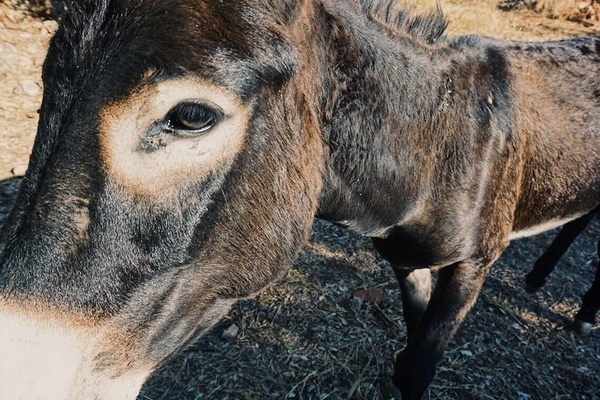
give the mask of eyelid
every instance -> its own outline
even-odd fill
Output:
[[[224,115],[225,113],[221,107],[214,103],[208,100],[203,99],[191,98],[181,100],[170,109],[169,114],[179,106],[183,104],[188,103],[196,104],[200,106],[204,107],[220,115]]]

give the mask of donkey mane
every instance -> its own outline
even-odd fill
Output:
[[[434,11],[424,14],[415,14],[409,9],[402,8],[399,4],[397,0],[356,0],[371,19],[396,33],[404,33],[418,40],[422,40],[430,44],[435,42],[443,35],[448,24],[448,22],[439,6]]]

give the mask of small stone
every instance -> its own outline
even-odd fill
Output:
[[[20,82],[18,87],[14,89],[13,93],[17,95],[25,95],[33,97],[38,95],[41,90],[37,83],[29,79],[25,79]]]
[[[261,324],[262,323],[266,321],[267,317],[267,313],[263,311],[259,311],[257,314],[257,323]]]
[[[589,2],[580,2],[578,5],[578,9],[581,11],[586,11],[590,6]]]
[[[9,43],[3,43],[1,44],[0,45],[0,51],[2,52],[2,56],[11,55],[18,53],[18,51],[16,47],[13,44]]]
[[[42,22],[45,29],[46,29],[48,33],[52,34],[56,31],[58,27],[58,23],[56,21],[52,20],[46,20]]]
[[[11,170],[12,175],[16,177],[19,176],[24,176],[27,170],[27,166],[26,164],[22,164],[14,167]]]
[[[231,326],[224,331],[221,335],[222,339],[229,341],[233,340],[237,337],[239,333],[239,329],[237,325],[233,324]]]
[[[28,53],[32,55],[37,55],[37,54],[39,51],[38,46],[32,45],[30,45],[24,50]]]

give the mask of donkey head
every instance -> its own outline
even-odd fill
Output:
[[[16,204],[3,229],[0,244],[0,391],[10,398],[79,399],[134,398],[147,375],[164,360],[201,335],[226,312],[235,299],[251,295],[272,282],[290,264],[308,234],[320,190],[322,150],[315,119],[298,78],[302,63],[290,32],[303,2],[290,1],[154,0],[100,0],[73,3],[51,42],[43,73],[44,95],[36,141]]]

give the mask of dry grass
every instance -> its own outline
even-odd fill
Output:
[[[497,8],[496,1],[485,0],[477,1],[456,1],[418,0],[414,1],[406,0],[399,1],[405,4],[409,7],[413,7],[417,12],[424,12],[434,9],[439,3],[442,9],[450,18],[447,33],[451,36],[468,33],[479,34],[497,37],[519,39],[521,38],[519,33],[514,31],[512,26],[508,24],[503,12]]]
[[[16,9],[24,10],[37,16],[46,19],[54,19],[59,17],[64,12],[65,8],[64,1],[60,0],[0,0],[0,2],[10,6],[11,8]]]
[[[393,354],[406,343],[398,288],[388,265],[374,253],[370,241],[320,221],[315,226],[313,237],[294,267],[284,279],[254,299],[241,302],[214,331],[156,374],[145,386],[140,400],[183,399],[332,399],[379,400],[386,399],[379,388],[391,375]],[[596,374],[600,363],[600,336],[597,328],[589,338],[582,339],[565,330],[564,325],[577,309],[582,291],[591,282],[597,257],[594,253],[595,239],[600,236],[600,224],[596,221],[591,230],[578,241],[540,295],[531,297],[522,290],[522,279],[535,259],[552,238],[552,234],[515,242],[500,260],[487,282],[477,304],[451,345],[427,396],[431,399],[600,399],[600,377]],[[364,304],[359,308],[352,300],[354,292],[370,286],[380,287],[385,295],[385,302],[378,307]],[[233,341],[225,341],[220,336],[232,323],[240,328],[240,335]]]
[[[579,23],[590,28],[600,22],[600,3],[596,0],[501,0],[498,5],[502,9],[506,10],[526,8],[538,12],[548,18],[555,19],[562,19]]]
[[[138,400],[167,400],[208,399],[212,400],[349,399],[380,400],[385,398],[379,387],[391,375],[394,352],[402,348],[406,341],[398,288],[388,265],[374,253],[370,241],[317,220],[311,240],[287,276],[254,299],[238,303],[227,318],[208,335],[158,370],[144,387]],[[600,400],[600,332],[597,327],[587,339],[580,338],[565,330],[564,325],[577,309],[583,292],[591,283],[596,261],[595,242],[600,235],[600,223],[595,221],[589,231],[577,241],[538,296],[528,296],[522,288],[524,275],[552,238],[553,233],[515,242],[497,263],[477,303],[451,345],[427,396],[431,399],[516,399],[520,400],[559,399]],[[22,98],[11,93],[15,82],[24,77],[39,80],[40,60],[48,35],[43,24],[10,9],[0,7],[0,42],[16,58],[8,60],[6,52],[0,52],[0,133],[0,180],[10,175],[11,166],[26,162],[26,150],[31,144],[39,98]],[[496,8],[496,0],[439,0],[450,20],[449,34],[475,33],[512,39],[545,40],[588,34],[595,31],[575,23],[544,18],[532,11],[505,13]],[[353,302],[353,292],[370,287],[379,287],[383,292],[386,300],[378,306]],[[0,181],[0,224],[14,196],[18,180]],[[418,10],[434,8],[438,0],[417,0],[409,3]],[[221,334],[233,324],[240,328],[238,336],[230,340],[221,339]],[[27,67],[15,73],[15,59]]]
[[[562,18],[570,21],[579,22],[585,25],[590,26],[600,21],[600,4],[595,0],[589,0],[585,1],[577,0],[545,0],[536,2],[533,6],[533,9],[549,18]]]
[[[565,24],[566,14],[558,14],[559,3],[570,3],[570,7],[561,6],[560,10],[568,9],[572,11],[576,9],[579,2],[574,0],[546,0],[534,1],[536,7],[535,11],[526,9],[516,12],[512,12],[508,15],[498,7],[499,0],[447,0],[443,1],[433,0],[398,0],[408,7],[412,7],[417,11],[423,12],[433,9],[439,4],[444,12],[449,16],[450,23],[447,32],[451,36],[470,33],[514,40],[552,40],[584,34],[591,34],[600,32],[600,24],[595,25]],[[540,18],[538,13],[542,11],[550,19]],[[599,6],[595,3],[595,7]]]

